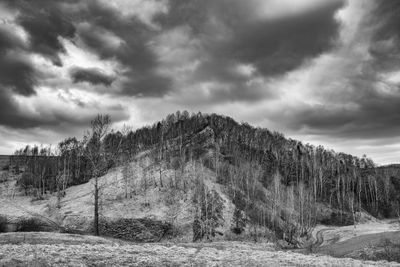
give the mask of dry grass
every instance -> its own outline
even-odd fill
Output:
[[[172,223],[180,240],[185,241],[191,240],[193,213],[193,205],[191,197],[193,189],[193,183],[188,183],[186,189],[182,190],[183,186],[182,181],[193,180],[197,172],[192,164],[188,164],[185,169],[184,176],[181,180],[180,189],[175,188],[176,184],[175,177],[180,175],[169,169],[162,172],[163,187],[160,186],[158,169],[152,167],[151,162],[148,157],[144,156],[134,162],[130,163],[132,171],[129,182],[134,192],[131,197],[125,198],[125,182],[122,171],[122,167],[115,168],[98,180],[101,188],[100,197],[100,212],[102,217],[113,219],[129,219],[148,218]],[[13,199],[8,193],[0,194],[0,213],[10,219],[14,219],[45,216],[67,228],[83,231],[90,231],[93,219],[93,181],[87,183],[67,188],[65,197],[61,199],[60,209],[56,208],[57,200],[55,195],[47,197],[48,199],[32,202],[29,196],[17,195]],[[216,183],[215,173],[205,168],[202,173],[205,182],[209,188],[217,191],[224,201],[224,214],[225,222],[220,232],[229,232],[234,207],[228,196],[224,193],[220,185]],[[0,190],[4,187],[0,183]]]
[[[396,266],[384,261],[379,262],[363,261],[342,258],[340,259],[327,256],[305,255],[292,252],[276,251],[271,244],[265,243],[253,244],[255,243],[231,242],[166,244],[136,244],[95,237],[47,233],[24,233],[25,241],[21,241],[22,233],[17,236],[6,234],[0,235],[0,240],[11,239],[8,243],[0,242],[0,266],[39,266],[343,266]]]

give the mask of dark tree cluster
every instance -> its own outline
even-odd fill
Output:
[[[209,190],[201,180],[196,183],[196,188],[195,193],[193,197],[193,201],[195,205],[196,209],[193,224],[193,241],[197,241],[205,238],[210,241],[218,233],[217,228],[223,225],[224,220],[222,212],[223,208],[223,203],[222,199],[219,195],[215,190]]]

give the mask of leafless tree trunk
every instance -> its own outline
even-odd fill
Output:
[[[99,187],[98,178],[101,173],[101,169],[105,169],[106,159],[107,156],[103,148],[102,141],[104,137],[107,133],[111,124],[110,116],[106,115],[98,115],[91,123],[91,129],[85,137],[84,139],[86,144],[85,151],[85,155],[91,163],[92,169],[92,176],[94,179],[94,229],[95,235],[99,235]]]
[[[99,235],[99,190],[98,181],[98,177],[96,174],[95,178],[94,195],[94,227],[95,235]]]

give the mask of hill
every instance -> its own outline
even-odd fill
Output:
[[[216,174],[195,162],[188,163],[183,170],[183,174],[178,175],[176,171],[171,169],[165,169],[162,173],[164,184],[161,188],[159,181],[159,169],[152,163],[148,153],[142,153],[135,157],[134,161],[122,166],[110,169],[108,173],[98,179],[100,187],[100,212],[102,220],[102,234],[116,237],[122,234],[117,231],[111,231],[110,222],[127,220],[124,226],[138,222],[142,224],[159,222],[159,223],[173,226],[169,237],[176,240],[189,241],[193,240],[192,229],[193,219],[195,215],[196,206],[193,202],[196,188],[193,184],[199,179],[211,190],[217,192],[222,201],[224,219],[219,227],[219,232],[230,233],[231,220],[234,206],[222,188],[216,181]],[[25,196],[23,191],[18,192],[18,187],[13,180],[0,184],[0,198],[3,203],[0,207],[0,215],[7,216],[9,222],[16,224],[24,218],[38,218],[40,224],[46,224],[46,218],[68,231],[88,233],[93,232],[93,189],[94,179],[86,183],[69,187],[65,191],[65,196],[59,202],[56,194],[44,196],[41,200],[32,201],[32,195]],[[129,234],[124,229],[119,229],[126,234],[121,238],[136,241],[159,241],[164,233],[157,233],[153,235],[151,227],[147,224],[136,231],[136,235],[129,238]]]
[[[395,216],[399,210],[399,198],[400,186],[398,173],[384,168],[377,168],[371,159],[359,158],[286,138],[282,134],[236,122],[231,118],[214,114],[208,115],[178,112],[151,126],[127,132],[111,131],[98,142],[100,164],[94,172],[93,166],[87,156],[93,142],[97,142],[93,137],[80,142],[74,137],[59,143],[60,153],[57,158],[36,148],[20,150],[19,156],[30,158],[17,182],[17,187],[25,189],[21,192],[40,200],[51,192],[58,193],[52,196],[52,206],[48,209],[61,218],[59,223],[88,231],[93,217],[93,193],[95,181],[100,177],[100,212],[104,221],[127,218],[151,218],[157,221],[165,221],[181,235],[188,239],[216,239],[222,235],[226,238],[231,234],[238,238],[244,234],[256,238],[282,239],[291,244],[301,246],[306,243],[317,223],[347,225],[361,220],[366,212],[378,217]]]

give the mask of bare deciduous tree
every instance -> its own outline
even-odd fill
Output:
[[[106,156],[102,142],[103,138],[107,133],[111,124],[111,120],[109,115],[97,115],[95,119],[91,123],[91,129],[87,133],[84,138],[85,148],[85,155],[89,161],[91,165],[92,169],[92,176],[94,179],[94,231],[96,235],[99,235],[99,184],[98,177],[103,173],[106,168]]]

